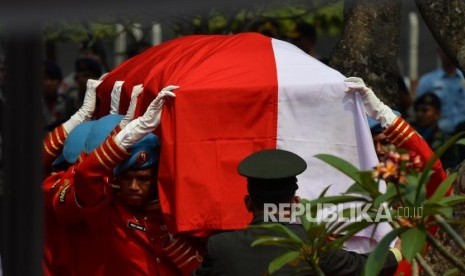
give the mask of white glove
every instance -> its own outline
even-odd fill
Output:
[[[107,73],[102,74],[98,80],[104,80],[104,78],[108,75],[108,71]]]
[[[134,115],[139,95],[143,92],[143,88],[144,90],[142,83],[138,85],[134,86],[132,90],[131,99],[127,112],[123,119],[120,121],[119,125],[121,129],[123,128],[130,122],[134,119]]]
[[[379,100],[373,91],[365,85],[363,79],[356,77],[350,77],[344,80],[348,87],[345,93],[353,93],[358,92],[362,97],[365,108],[368,115],[379,122],[384,129],[390,126],[398,116],[392,111],[392,109]]]
[[[102,81],[98,80],[88,79],[87,83],[87,87],[84,99],[83,104],[79,110],[73,115],[72,115],[70,119],[63,124],[64,130],[69,134],[76,126],[85,121],[91,119],[95,110],[96,104],[96,89]]]
[[[122,86],[124,82],[125,81],[115,81],[111,94],[111,105],[110,114],[118,114],[119,110],[120,97]]]
[[[130,148],[147,134],[151,132],[157,128],[160,123],[161,117],[162,108],[165,101],[165,97],[175,97],[175,94],[171,91],[180,87],[171,85],[162,89],[154,100],[151,102],[146,111],[142,116],[135,119],[127,124],[115,137],[115,142],[126,149]]]

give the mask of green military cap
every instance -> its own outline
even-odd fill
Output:
[[[280,179],[294,177],[302,173],[307,167],[305,160],[296,154],[285,150],[277,149],[266,149],[254,153],[245,158],[238,166],[238,171],[240,175],[250,178],[265,179]]]

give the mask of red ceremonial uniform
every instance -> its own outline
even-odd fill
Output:
[[[44,172],[46,176],[42,183],[42,189],[44,200],[44,242],[43,273],[45,276],[50,275],[65,275],[60,273],[61,270],[57,256],[60,254],[60,248],[62,245],[60,242],[60,238],[62,233],[59,229],[56,217],[53,211],[52,202],[54,195],[59,188],[61,184],[60,180],[65,172],[64,171],[52,173],[51,165],[62,151],[67,134],[62,126],[59,126],[52,131],[44,138],[42,151]]]
[[[43,187],[47,206],[47,228],[51,233],[48,239],[53,245],[54,250],[49,255],[53,256],[53,275],[71,275],[82,276],[91,275],[95,276],[102,275],[103,271],[103,264],[102,251],[100,247],[96,246],[97,242],[96,237],[90,229],[83,216],[83,209],[76,203],[75,196],[74,181],[75,167],[84,160],[85,154],[81,153],[76,163],[69,167],[67,171],[54,172],[44,183]],[[116,134],[121,129],[118,125],[110,135]],[[51,145],[49,141],[43,145]],[[55,135],[48,135],[52,139]],[[62,126],[56,129],[60,131]]]
[[[434,154],[433,152],[426,142],[408,123],[399,116],[390,127],[385,130],[384,133],[392,144],[398,148],[402,148],[417,153],[425,164]],[[426,197],[428,198],[432,195],[447,176],[446,172],[445,172],[439,159],[434,164],[432,168],[433,172],[434,172],[426,186]],[[397,270],[396,275],[402,275],[407,276],[411,275],[411,265],[406,260],[400,262]],[[434,235],[437,231],[437,227],[431,227],[427,230]],[[446,195],[450,195],[451,191],[450,188]]]
[[[63,250],[57,258],[65,274],[62,275],[74,275],[79,276],[92,275],[97,276],[103,274],[103,267],[102,248],[96,245],[98,242],[95,236],[84,219],[83,211],[77,204],[75,198],[74,179],[75,167],[73,166],[62,176],[60,188],[55,194],[53,200],[53,207],[58,224],[57,226],[61,232],[61,242],[65,245],[61,247]]]
[[[112,176],[114,167],[129,157],[129,153],[124,149],[116,145],[111,136],[99,147],[90,154],[76,169],[74,186],[78,203],[83,207],[83,212],[86,221],[92,229],[97,237],[98,243],[94,245],[103,249],[104,267],[104,275],[190,275],[202,260],[197,247],[190,240],[182,238],[173,238],[169,232],[163,218],[158,202],[149,204],[145,212],[141,214],[132,213],[127,208],[112,197],[113,190],[107,184],[107,179]]]

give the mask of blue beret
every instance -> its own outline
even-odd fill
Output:
[[[85,142],[85,152],[88,154],[103,143],[108,137],[114,128],[117,126],[124,116],[117,114],[110,114],[103,117],[96,121],[92,127],[88,136]]]
[[[60,155],[51,165],[55,167],[65,162],[71,164],[75,163],[82,151],[84,150],[85,142],[90,132],[92,127],[95,123],[95,121],[88,121],[80,124],[73,129],[65,140],[62,153]]]
[[[294,153],[285,150],[277,149],[266,149],[254,153],[245,158],[238,166],[238,171],[240,175],[250,178],[263,179],[269,180],[274,179],[280,179],[294,177],[306,170],[307,164],[303,158]]]
[[[380,123],[374,119],[369,116],[367,116],[369,128],[370,128],[372,134],[378,134],[384,131]],[[401,115],[399,111],[393,110],[393,113],[399,116]]]
[[[131,150],[131,155],[122,163],[114,169],[114,174],[116,175],[126,170],[131,169],[136,170],[149,168],[157,162],[159,161],[160,143],[158,138],[154,134],[150,133],[145,135],[142,139],[132,146]]]

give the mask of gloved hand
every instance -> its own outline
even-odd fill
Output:
[[[171,91],[180,87],[171,85],[162,89],[154,100],[150,104],[147,109],[145,113],[141,116],[128,123],[115,137],[115,142],[121,146],[127,149],[131,148],[131,147],[147,134],[151,132],[157,128],[160,123],[161,117],[162,108],[165,101],[165,97],[175,97],[175,94]]]
[[[344,80],[348,87],[345,93],[353,93],[358,92],[362,97],[365,108],[368,115],[379,122],[383,128],[389,127],[394,121],[398,117],[392,110],[392,109],[379,100],[379,99],[370,88],[367,87],[362,79],[357,77],[350,77]]]
[[[119,124],[120,128],[123,129],[127,124],[133,120],[135,111],[137,105],[137,101],[139,96],[143,91],[143,86],[144,85],[141,84],[134,86],[132,91],[130,103],[126,114]]]
[[[124,83],[124,81],[115,81],[111,94],[111,105],[110,114],[118,114],[119,110],[120,97],[122,86]]]
[[[107,73],[102,74],[99,78],[98,80],[102,80],[103,82],[104,78],[108,75],[108,71]]]
[[[88,79],[87,83],[87,87],[84,99],[83,104],[79,110],[73,115],[72,115],[70,119],[63,124],[64,130],[69,134],[76,126],[85,121],[91,119],[95,110],[96,104],[96,89],[102,81],[98,80]]]

